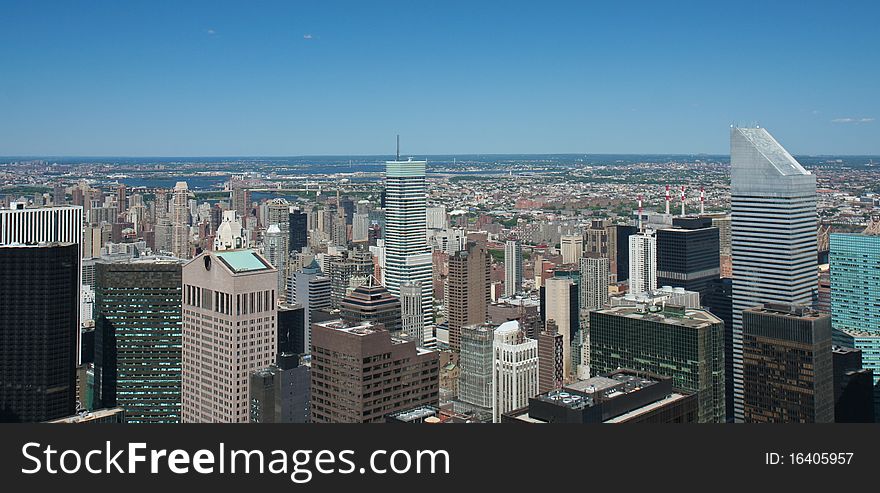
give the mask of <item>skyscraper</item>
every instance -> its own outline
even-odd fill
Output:
[[[864,369],[862,361],[862,351],[857,349],[834,346],[832,350],[832,361],[834,377],[834,400],[835,404],[834,415],[835,423],[875,423],[874,402],[874,392],[873,371],[869,369]]]
[[[249,422],[249,378],[251,373],[275,362],[277,338],[277,270],[264,258],[252,250],[231,250],[219,252],[206,252],[183,266],[183,325],[182,422],[220,422],[224,423]]]
[[[3,294],[0,298],[0,422],[41,422],[72,415],[76,409],[76,367],[80,349],[78,345],[80,296],[80,245],[72,243],[37,243],[29,245],[18,244],[0,246],[0,283],[3,287]],[[24,219],[16,216],[12,221]]]
[[[182,261],[169,258],[145,258],[126,262],[99,261],[96,265],[95,282],[95,399],[97,407],[121,407],[125,409],[128,423],[178,423],[181,416],[181,354],[182,340],[181,297]]]
[[[510,321],[503,324],[494,330],[493,353],[493,376],[492,380],[493,422],[499,423],[503,413],[526,406],[529,398],[538,393],[538,341],[526,338],[517,321]]]
[[[289,207],[289,252],[293,252],[300,253],[304,247],[308,246],[308,214],[296,207]]]
[[[742,312],[744,403],[744,421],[755,423],[830,423],[834,421],[834,396],[830,315],[811,310],[808,306],[773,303],[751,308]]]
[[[731,237],[733,272],[733,324],[734,410],[736,422],[744,420],[743,397],[743,356],[742,311],[768,302],[812,305],[817,290],[816,177],[804,168],[763,128],[731,128],[731,198],[732,202]]]
[[[698,422],[725,422],[723,347],[723,322],[709,312],[667,304],[663,306],[612,307],[590,312],[591,350],[591,374],[598,375],[625,368],[673,377],[673,387],[684,391],[698,393]]]
[[[547,392],[551,390],[560,388],[564,384],[563,371],[563,337],[558,332],[555,322],[549,321],[545,330],[543,330],[537,335],[538,347],[539,369],[539,392]]]
[[[604,307],[609,302],[609,292],[608,288],[610,276],[609,259],[602,257],[585,257],[580,259],[580,288],[581,296],[580,303],[582,312],[593,310]]]
[[[264,252],[268,261],[279,271],[277,291],[280,297],[284,298],[284,294],[286,290],[286,278],[283,274],[286,270],[286,266],[288,257],[284,240],[283,240],[285,233],[281,230],[277,224],[270,224],[264,237]]]
[[[518,240],[508,240],[505,244],[504,262],[505,270],[505,287],[504,294],[509,297],[514,295],[522,290],[523,264],[523,260],[521,244]]]
[[[331,283],[330,278],[324,275],[316,261],[312,260],[311,264],[298,271],[291,274],[288,289],[290,296],[290,303],[301,305],[305,311],[305,350],[308,351],[311,343],[311,334],[312,314],[318,310],[330,307]]]
[[[309,423],[310,411],[310,367],[300,364],[298,354],[284,354],[279,356],[278,362],[251,374],[249,386],[250,418],[250,423]]]
[[[580,307],[579,320],[581,332],[582,355],[580,363],[588,367],[590,366],[589,311],[602,308],[609,303],[609,295],[610,263],[607,257],[585,257],[580,259],[580,281],[579,285],[580,295],[579,303]]]
[[[580,316],[579,301],[580,295],[577,284],[572,279],[553,277],[546,281],[544,291],[545,323],[549,326],[550,320],[555,323],[563,339],[563,378],[567,379],[574,375],[577,366],[582,362],[573,358],[572,349],[580,332]]]
[[[681,217],[672,219],[674,227],[658,229],[656,233],[657,241],[657,285],[662,286],[682,287],[689,291],[699,292],[704,304],[714,287],[714,281],[720,277],[720,261],[719,230],[712,225],[712,219],[707,217]]]
[[[386,162],[385,203],[385,268],[383,279],[390,293],[395,296],[401,297],[401,285],[407,282],[420,282],[423,323],[423,331],[420,337],[420,344],[431,346],[435,345],[434,331],[432,269],[432,255],[427,243],[426,214],[426,184],[425,179],[426,161],[401,161],[398,156],[397,160]]]
[[[418,347],[414,341],[404,341],[394,338],[380,325],[365,324],[350,326],[340,320],[317,323],[313,325],[311,384],[311,421],[318,423],[360,423],[383,422],[387,414],[424,405],[436,406],[439,402],[439,353]]]
[[[242,178],[233,177],[230,181],[230,201],[232,209],[237,213],[240,219],[242,226],[246,226],[250,218],[251,200],[251,192],[247,189],[246,184]]]
[[[655,290],[657,286],[657,250],[656,237],[654,231],[648,230],[629,236],[629,292],[638,294]]]
[[[579,235],[562,235],[560,241],[560,247],[563,264],[577,264],[584,251],[584,243],[583,236]]]
[[[339,308],[342,301],[353,282],[358,285],[373,275],[374,267],[372,256],[369,252],[356,251],[344,252],[340,255],[325,256],[326,275],[330,278],[331,287],[330,306],[335,309]]]
[[[493,378],[493,350],[495,326],[487,324],[480,324],[462,327],[461,332],[460,353],[459,364],[461,371],[459,378],[459,400],[479,412],[490,413],[493,406],[492,384]]]
[[[465,250],[455,252],[448,258],[448,273],[446,289],[446,303],[450,350],[456,351],[460,349],[460,328],[467,325],[481,324],[487,322],[488,308],[490,301],[490,273],[491,261],[484,242],[468,242]]]
[[[880,235],[831,233],[830,240],[831,301],[831,310],[834,344],[862,350],[862,367],[872,370],[875,388],[880,384],[880,304]],[[875,395],[875,415],[880,417],[880,390]]]
[[[420,341],[425,331],[425,323],[422,299],[424,291],[419,283],[411,282],[406,282],[400,286],[401,318],[401,335],[408,340]]]
[[[190,219],[190,214],[188,206],[188,202],[190,194],[186,182],[177,182],[174,188],[172,206],[172,234],[171,251],[174,256],[179,258],[186,259],[191,258],[190,239],[190,231],[189,227]]]

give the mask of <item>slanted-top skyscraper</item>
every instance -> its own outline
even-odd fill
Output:
[[[743,421],[743,352],[742,311],[769,302],[811,305],[817,290],[816,189],[816,177],[804,168],[763,128],[731,128],[731,181],[732,211],[731,230],[733,274],[733,356],[734,378],[734,416],[736,421]]]
[[[434,344],[432,265],[432,256],[427,241],[426,218],[426,161],[400,160],[399,155],[396,160],[386,162],[385,207],[386,224],[385,229],[385,270],[383,278],[389,292],[395,296],[400,297],[400,286],[407,281],[421,283],[424,326],[420,344],[430,346]]]

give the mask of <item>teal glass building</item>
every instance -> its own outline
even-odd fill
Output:
[[[862,350],[864,369],[873,369],[875,392],[874,390],[875,413],[880,411],[880,326],[880,235],[832,233],[830,238],[831,304],[833,336],[833,344]]]

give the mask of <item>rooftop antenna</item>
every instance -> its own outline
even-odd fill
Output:
[[[686,204],[685,187],[683,184],[681,187],[681,215],[683,218],[686,214],[685,207]]]
[[[665,208],[666,215],[670,215],[670,204],[671,198],[670,191],[670,187],[667,183],[665,193],[666,210]]]
[[[638,196],[638,229],[640,233],[643,231],[643,227],[642,214],[643,211],[642,196],[640,193]]]
[[[704,187],[701,186],[700,191],[700,214],[703,215],[705,214],[704,204],[705,200]]]
[[[400,145],[399,134],[397,134],[397,155],[396,160],[399,161],[400,161]]]

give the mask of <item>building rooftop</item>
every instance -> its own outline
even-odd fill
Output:
[[[257,271],[262,270],[270,270],[274,268],[266,262],[252,250],[230,250],[226,251],[215,252],[214,255],[219,259],[231,270],[236,273]]]
[[[749,141],[756,150],[783,176],[796,175],[809,175],[810,173],[797,162],[776,140],[765,128],[736,128],[736,131]]]
[[[801,319],[817,319],[826,316],[830,316],[829,314],[817,311],[806,305],[802,305],[783,303],[765,303],[765,304],[748,309],[746,311],[757,313],[773,314],[777,316]]]
[[[721,320],[706,310],[685,308],[681,306],[665,304],[667,305],[639,306],[617,306],[594,311],[597,313],[621,316],[629,318],[653,321],[693,328],[700,328],[714,324],[722,324]]]

